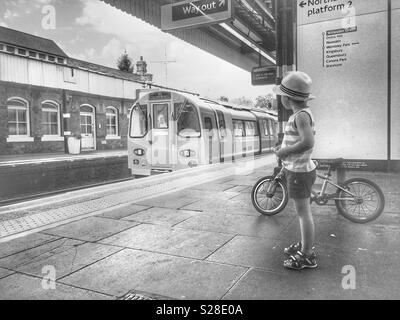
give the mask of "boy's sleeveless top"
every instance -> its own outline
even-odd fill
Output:
[[[311,155],[314,149],[310,149],[301,153],[291,154],[282,161],[285,169],[295,172],[309,172],[313,171],[316,167],[314,163],[311,159]],[[300,141],[300,136],[295,124],[295,119],[301,112],[305,112],[309,114],[311,119],[311,125],[314,135],[316,134],[315,127],[315,123],[314,118],[310,109],[308,107],[297,112],[290,117],[286,125],[284,138],[282,144],[282,148],[293,145]]]

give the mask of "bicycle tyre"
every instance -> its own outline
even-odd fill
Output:
[[[376,195],[378,201],[378,205],[372,214],[366,217],[363,217],[351,214],[347,208],[346,209],[346,204],[347,200],[335,200],[336,207],[341,215],[349,220],[353,222],[363,224],[361,223],[366,223],[372,221],[376,219],[380,216],[383,211],[385,204],[385,198],[383,193],[380,187],[375,183],[367,179],[363,178],[353,178],[344,182],[343,187],[344,189],[351,190],[351,186],[357,184],[362,184],[368,187],[373,190]],[[339,198],[343,195],[347,194],[340,189],[338,189],[337,194]]]
[[[260,188],[262,187],[264,183],[273,181],[275,177],[271,176],[267,176],[258,180],[252,189],[251,196],[252,203],[256,210],[260,213],[267,216],[271,216],[275,215],[279,213],[285,208],[287,204],[289,199],[287,190],[286,185],[282,182],[277,182],[278,184],[277,189],[281,189],[283,197],[276,207],[272,209],[263,208],[259,203],[257,196],[258,193]]]

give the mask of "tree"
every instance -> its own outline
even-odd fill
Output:
[[[242,106],[253,107],[254,105],[253,101],[251,99],[244,97],[239,97],[241,98],[236,98],[232,100],[232,103]]]
[[[272,94],[268,94],[264,96],[259,96],[256,98],[256,102],[255,107],[257,108],[261,108],[271,110],[273,109],[273,98]]]
[[[221,96],[219,99],[220,101],[225,102],[229,102],[229,101],[228,97],[224,96]]]
[[[121,56],[118,60],[118,65],[117,65],[119,70],[131,73],[135,72],[134,71],[133,63],[131,59],[127,53],[125,51],[125,53],[121,55]]]

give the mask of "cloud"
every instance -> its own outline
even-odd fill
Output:
[[[269,92],[268,88],[252,87],[250,73],[239,68],[198,48],[162,31],[157,28],[115,8],[101,1],[95,0],[81,0],[83,4],[82,15],[75,19],[76,26],[94,31],[97,34],[101,34],[109,38],[108,42],[99,50],[97,56],[93,57],[97,61],[110,66],[115,66],[116,59],[126,50],[134,60],[141,56],[148,62],[148,71],[154,74],[155,83],[165,85],[165,65],[160,63],[152,63],[152,61],[160,61],[165,59],[165,48],[167,48],[167,60],[176,60],[176,63],[168,64],[168,86],[199,93],[215,99],[223,95],[233,98],[244,96],[255,97]],[[88,59],[90,54],[85,53]]]

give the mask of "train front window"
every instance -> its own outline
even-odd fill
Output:
[[[168,115],[168,104],[164,103],[166,104],[155,104],[153,105],[154,123],[154,128],[157,129],[168,129],[168,120],[169,122]]]
[[[198,115],[195,108],[190,104],[186,104],[185,106],[178,108],[180,109],[175,111],[178,112],[177,126],[178,130],[178,135],[182,137],[200,137],[201,133],[200,132],[200,124]]]
[[[130,136],[133,138],[140,138],[145,136],[147,132],[148,125],[147,120],[147,105],[135,105],[132,110],[131,112],[130,123],[131,121],[130,130]]]

